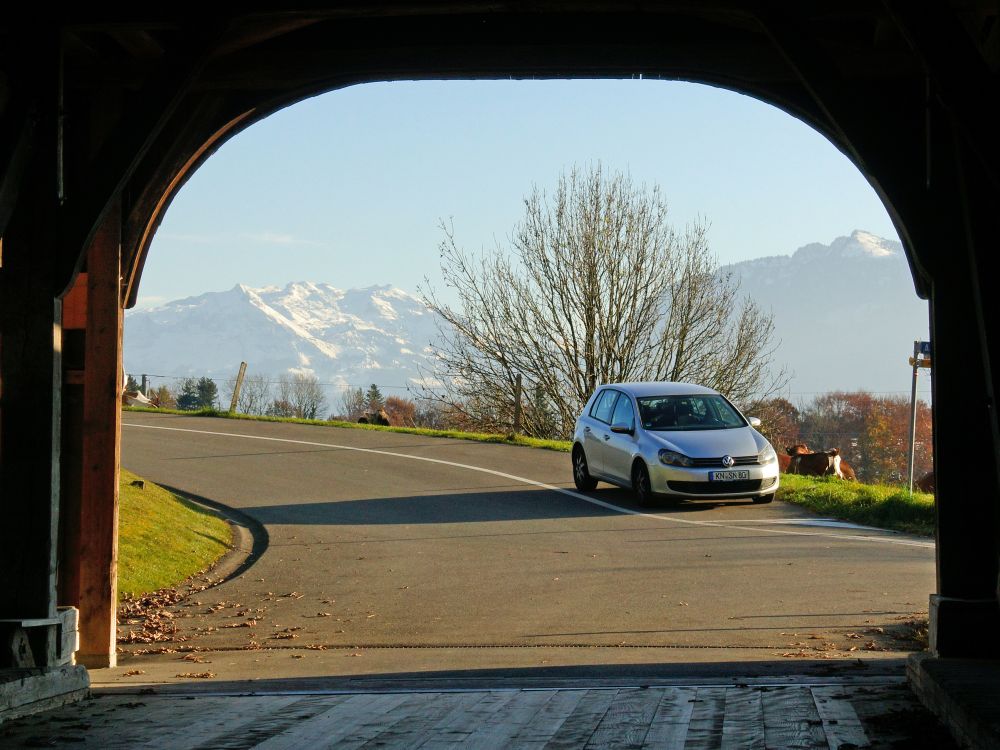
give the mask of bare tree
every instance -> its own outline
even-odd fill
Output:
[[[321,411],[325,408],[326,398],[322,388],[316,376],[300,373],[296,373],[290,376],[286,374],[280,376],[276,382],[276,396],[269,402],[266,412],[272,416],[292,417],[310,419],[316,419]]]
[[[297,417],[308,419],[316,419],[318,414],[325,408],[326,400],[323,390],[316,376],[299,373],[295,373],[291,381],[291,402]]]
[[[721,274],[707,244],[705,224],[697,224],[680,234],[667,223],[667,206],[658,189],[635,186],[626,174],[606,175],[599,164],[585,172],[576,169],[561,178],[551,197],[536,188],[525,200],[525,217],[510,236],[511,251],[469,255],[458,247],[452,227],[442,224],[445,238],[440,247],[444,282],[459,299],[456,307],[442,301],[432,289],[424,292],[424,302],[442,317],[435,375],[447,386],[436,398],[480,428],[506,432],[511,426],[516,376],[521,373],[530,402],[523,412],[523,428],[527,434],[568,434],[581,407],[599,383],[656,380],[690,381],[718,389],[739,402],[768,393],[782,383],[783,373],[770,381],[773,321],[751,301],[742,299],[731,276]]]
[[[347,421],[355,421],[365,413],[365,395],[363,390],[359,387],[356,388],[349,388],[341,395],[340,402],[340,407],[343,418]]]
[[[262,415],[266,413],[271,401],[271,383],[268,375],[256,373],[245,376],[237,403],[237,410],[242,413],[253,415]],[[227,406],[231,401],[237,378],[233,377],[226,381],[226,394],[224,402]]]
[[[275,388],[271,391],[276,393],[269,404],[266,411],[267,415],[279,417],[295,417],[299,416],[295,410],[292,392],[293,388],[291,379],[286,374],[279,377],[274,383]]]

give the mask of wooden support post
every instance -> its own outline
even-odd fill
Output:
[[[241,362],[237,377],[235,383],[230,406],[229,411],[230,414],[234,413],[237,409],[239,398],[247,366],[247,362]]]
[[[87,255],[87,321],[84,350],[85,354],[82,464],[80,510],[79,580],[80,642],[79,662],[90,668],[114,667],[116,663],[116,620],[119,458],[122,380],[121,350],[122,334],[120,214],[116,206],[107,216],[96,233]]]
[[[83,432],[85,339],[87,320],[87,298],[88,274],[82,271],[63,299],[62,312],[62,360],[63,368],[60,526],[59,605],[77,607],[79,603],[80,579],[80,551],[81,517]]]

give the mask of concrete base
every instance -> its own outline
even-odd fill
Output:
[[[84,666],[64,665],[56,667],[40,669],[20,669],[0,670],[0,722],[53,708],[88,697],[90,683],[89,676]]]
[[[925,706],[939,717],[961,745],[978,748],[1000,748],[1000,660],[955,659],[935,657],[928,653],[913,654],[908,660],[907,674],[911,687]]]
[[[929,633],[930,649],[941,657],[954,658],[1000,658],[1000,641],[995,637],[1000,631],[1000,608],[996,599],[984,600],[957,599],[934,594],[929,599]]]

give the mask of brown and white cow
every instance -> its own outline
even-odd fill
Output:
[[[791,464],[794,456],[803,454],[807,454],[811,452],[806,444],[796,444],[785,449],[785,453],[778,453],[779,472],[784,473],[795,473],[791,471]]]
[[[813,452],[804,444],[797,444],[786,448],[789,460],[786,472],[796,474],[818,476],[830,475],[850,481],[856,481],[856,475],[852,468],[841,458],[839,448],[821,452]],[[779,470],[781,465],[779,461]]]
[[[935,479],[934,470],[928,472],[918,479],[915,483],[919,490],[926,493],[935,494]]]

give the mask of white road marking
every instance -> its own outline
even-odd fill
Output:
[[[687,525],[793,536],[819,537],[837,540],[872,542],[933,549],[934,543],[890,536],[868,536],[746,527],[724,522],[701,521],[633,510],[615,505],[568,489],[491,469],[440,459],[369,448],[337,444],[233,433],[138,424],[123,422],[122,427],[190,433],[224,437],[320,447],[374,454],[439,464],[497,476],[523,484],[558,493],[623,514]],[[775,523],[782,523],[779,518]]]

